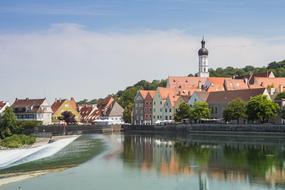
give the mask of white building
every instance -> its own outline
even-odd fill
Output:
[[[15,102],[11,106],[18,120],[29,121],[41,121],[43,125],[48,125],[52,123],[52,110],[46,99],[27,99],[29,98],[23,99],[18,99],[16,98]]]

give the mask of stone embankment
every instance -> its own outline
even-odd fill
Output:
[[[167,132],[200,133],[217,133],[221,134],[223,133],[227,134],[232,133],[239,133],[243,134],[256,133],[264,134],[262,133],[271,134],[278,134],[285,135],[285,125],[265,124],[169,124],[167,125],[123,125],[123,129],[126,131],[132,131],[149,132],[153,131],[154,132]]]
[[[110,126],[102,125],[66,125],[68,126],[60,125],[42,125],[44,126],[40,126],[33,128],[28,129],[24,132],[28,134],[33,134],[37,136],[41,136],[58,135],[76,135],[80,134],[97,133],[119,132],[121,131],[121,125],[108,125]]]

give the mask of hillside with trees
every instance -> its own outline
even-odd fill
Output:
[[[210,76],[213,77],[224,77],[241,76],[245,76],[250,74],[251,73],[262,73],[268,71],[272,71],[275,75],[277,77],[285,77],[285,60],[278,62],[273,62],[268,64],[268,66],[264,67],[260,67],[246,66],[243,68],[237,68],[231,67],[221,68],[219,67],[215,69],[209,69]]]

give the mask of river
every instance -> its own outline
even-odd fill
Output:
[[[234,136],[180,135],[146,134],[131,133],[133,134],[85,135],[80,137],[58,153],[50,157],[16,166],[0,171],[0,181],[10,176],[40,171],[49,171],[49,173],[35,177],[0,186],[0,190],[52,190],[56,189],[65,190],[124,190],[128,189],[143,190],[182,190],[186,189],[203,190],[252,190],[285,189],[285,137],[244,136],[238,137]]]

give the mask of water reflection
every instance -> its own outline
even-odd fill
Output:
[[[153,136],[143,135],[124,135],[123,150],[121,157],[126,167],[138,168],[143,172],[154,171],[159,175],[167,176],[172,175],[177,175],[198,176],[198,180],[199,188],[204,190],[209,189],[209,179],[227,182],[236,182],[263,185],[263,186],[285,188],[285,169],[284,162],[285,154],[284,139],[275,138],[271,139],[252,137],[231,138],[227,137],[212,137],[196,136],[194,137],[190,136],[182,138],[180,137],[167,137],[152,135]]]

